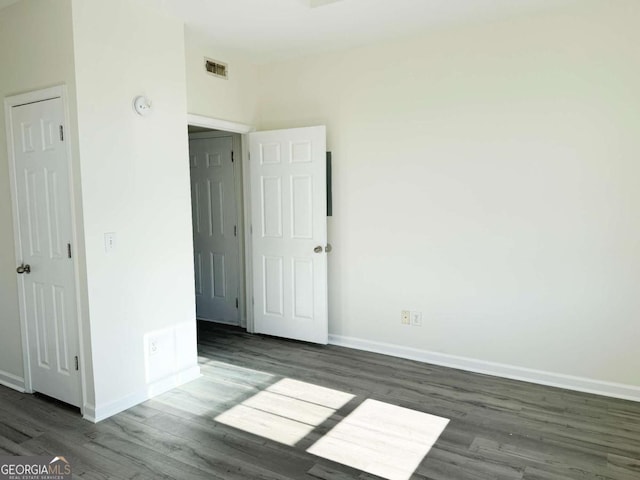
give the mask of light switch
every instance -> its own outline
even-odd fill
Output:
[[[115,250],[116,244],[116,234],[112,232],[108,233],[105,233],[104,235],[105,253],[111,253]]]

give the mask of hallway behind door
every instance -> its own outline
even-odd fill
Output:
[[[233,136],[229,134],[225,135],[218,132],[191,134],[189,142],[193,223],[195,283],[196,291],[196,313],[198,319],[206,320],[235,325],[240,325],[239,305],[240,301],[239,226],[236,187],[236,164],[234,156]]]

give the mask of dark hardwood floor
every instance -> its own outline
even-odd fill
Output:
[[[481,375],[333,346],[315,346],[302,343],[246,334],[242,330],[210,324],[199,324],[199,351],[203,377],[96,425],[82,420],[77,412],[50,400],[0,387],[0,455],[64,455],[72,464],[75,477],[91,479],[252,479],[275,480],[322,479],[331,480],[380,478],[306,453],[306,449],[368,398],[450,419],[449,424],[411,478],[423,480],[506,479],[544,480],[559,479],[640,480],[640,404]],[[352,399],[291,447],[219,422],[214,418],[283,379],[293,379],[354,395]]]

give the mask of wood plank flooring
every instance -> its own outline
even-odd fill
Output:
[[[239,329],[203,323],[199,324],[199,351],[203,377],[95,425],[81,419],[78,412],[54,401],[35,395],[25,395],[0,386],[0,455],[63,455],[71,461],[76,479],[154,479],[369,480],[380,478],[305,452],[367,398],[451,419],[447,427],[411,478],[418,480],[514,479],[531,480],[571,479],[640,480],[640,404],[481,375],[338,347],[313,345],[247,334]],[[291,446],[217,422],[214,418],[285,379],[293,379],[348,394],[350,399]]]

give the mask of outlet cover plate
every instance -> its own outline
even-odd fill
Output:
[[[152,356],[156,355],[158,352],[158,343],[157,339],[150,339],[149,342],[149,355]]]

